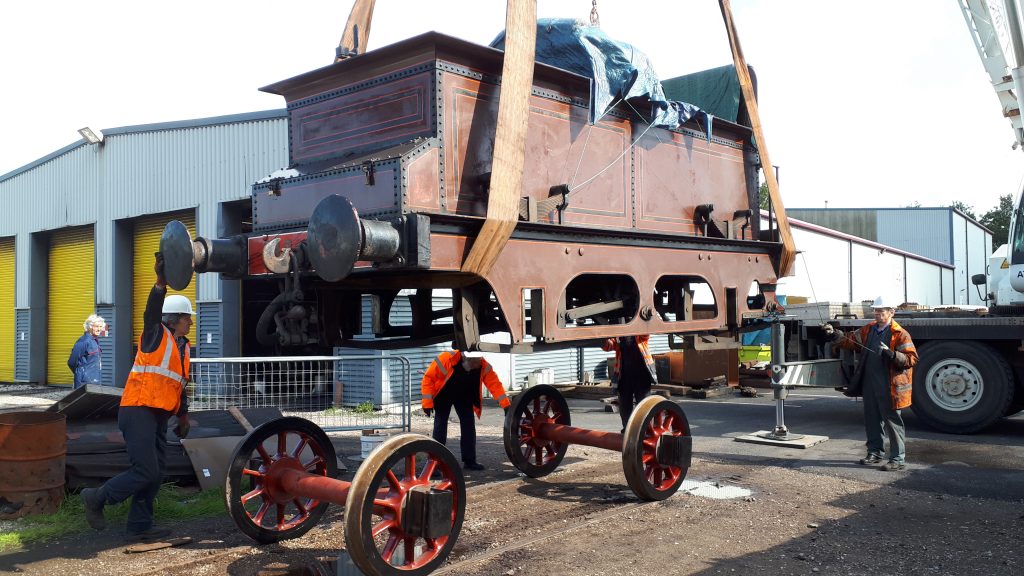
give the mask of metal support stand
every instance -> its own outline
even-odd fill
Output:
[[[791,433],[785,423],[784,416],[784,403],[788,393],[788,388],[791,384],[784,383],[784,378],[787,372],[787,365],[785,361],[785,326],[780,322],[774,322],[771,327],[771,362],[770,369],[773,392],[773,396],[776,402],[776,425],[772,431],[759,431],[753,434],[737,437],[737,441],[769,444],[779,446],[805,448],[827,440],[827,436],[818,436],[797,434]]]

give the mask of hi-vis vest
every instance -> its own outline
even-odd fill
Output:
[[[190,360],[190,354],[187,347],[184,354],[184,366],[173,336],[166,326],[162,325],[163,333],[159,346],[154,352],[143,353],[140,336],[139,349],[122,395],[120,406],[143,406],[162,409],[175,414],[179,410],[182,390],[188,379]]]
[[[440,392],[451,376],[455,367],[462,359],[462,354],[458,351],[441,353],[426,370],[421,384],[422,402],[423,409],[432,409],[434,405],[434,399]],[[491,395],[503,409],[509,407],[511,403],[502,384],[490,364],[481,358],[480,383],[486,386]],[[481,387],[477,386],[478,401],[474,404],[474,411],[479,419],[481,415],[482,395]]]

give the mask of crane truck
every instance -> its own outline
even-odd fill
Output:
[[[1018,191],[1011,220],[1007,245],[998,249],[989,260],[988,274],[975,274],[971,280],[982,296],[987,305],[980,309],[949,308],[925,310],[897,310],[895,319],[910,332],[919,352],[919,362],[914,369],[912,410],[919,420],[932,428],[949,433],[968,434],[981,431],[1003,418],[1024,411],[1024,219],[1024,199]],[[1020,114],[1024,97],[1024,45],[1021,34],[1017,0],[957,0],[977,50],[1003,108],[1003,115],[1010,120],[1016,140],[1014,147],[1024,150],[1024,128]],[[788,322],[787,360],[804,360],[827,357],[832,353],[820,328],[820,318],[806,315]],[[828,322],[845,330],[855,329],[869,322],[870,310],[846,305],[844,314],[835,314]],[[1004,45],[1012,45],[1013,67],[1008,63]],[[843,358],[848,365],[855,359]]]

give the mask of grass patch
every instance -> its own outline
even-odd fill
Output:
[[[373,402],[369,401],[360,403],[352,410],[357,413],[362,414],[370,415],[375,413],[375,408]]]
[[[83,504],[77,494],[67,494],[58,511],[52,514],[31,516],[4,523],[5,530],[0,532],[0,552],[19,549],[32,544],[70,534],[91,531],[85,519]],[[154,505],[155,518],[160,522],[173,522],[226,515],[223,488],[199,492],[185,490],[169,484],[161,486]],[[104,508],[109,527],[118,528],[119,523],[122,530],[130,505],[130,499],[122,503]]]

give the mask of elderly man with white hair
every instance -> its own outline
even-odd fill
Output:
[[[74,375],[74,382],[73,387],[76,389],[86,384],[99,384],[101,380],[102,363],[101,358],[101,349],[99,345],[99,337],[104,334],[106,327],[104,318],[92,313],[85,321],[83,325],[85,332],[76,342],[68,359],[67,363]]]

